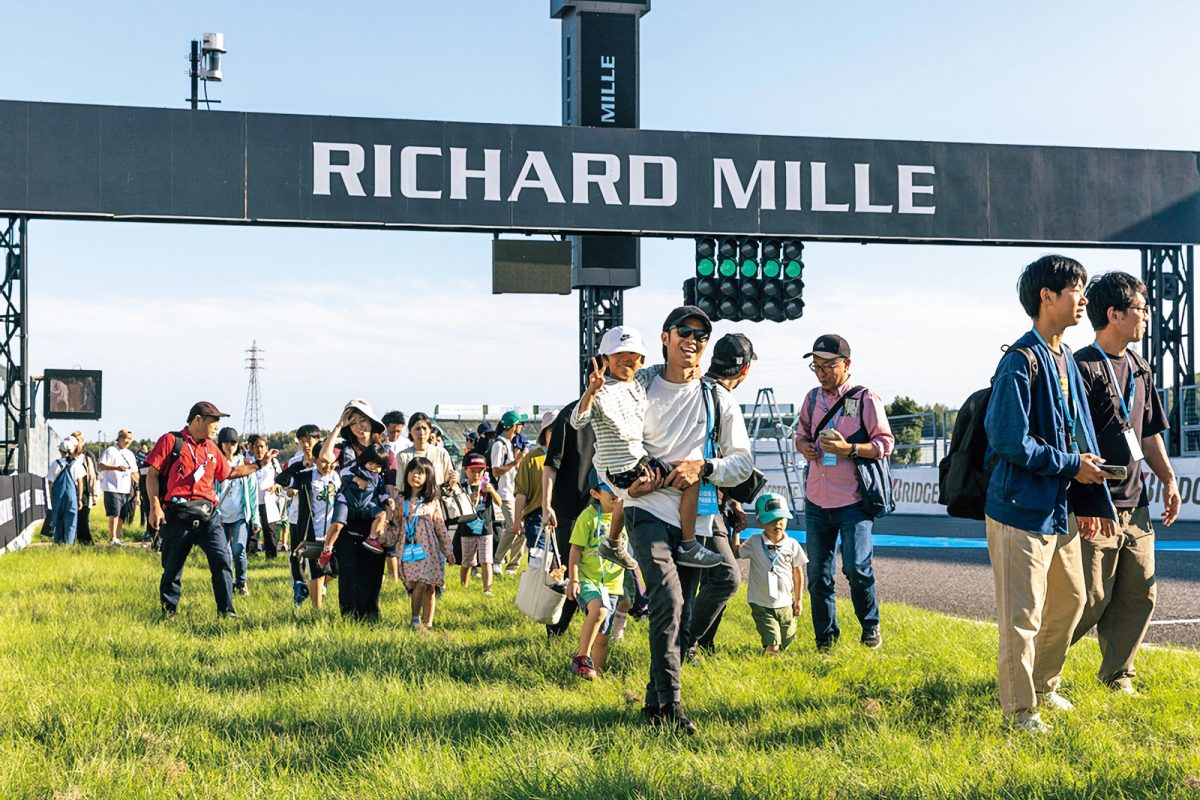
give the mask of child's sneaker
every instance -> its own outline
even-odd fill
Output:
[[[615,547],[610,539],[604,538],[598,546],[599,556],[628,570],[636,570],[638,566],[637,562],[628,551],[623,538],[618,540]]]
[[[486,590],[482,593],[485,598],[489,598],[493,597],[493,592],[490,590]]]
[[[322,550],[317,560],[318,565],[326,574],[330,574],[331,572],[330,562],[333,554],[331,550]]]
[[[697,539],[682,543],[675,549],[675,561],[679,565],[703,569],[717,567],[724,563],[724,557],[719,553],[704,547]]]
[[[596,672],[592,660],[586,656],[575,656],[572,661],[570,667],[571,672],[585,679],[592,680],[596,680]]]
[[[372,552],[378,554],[383,554],[385,548],[381,543],[377,537],[370,536],[363,541],[362,546]]]
[[[302,581],[294,581],[293,588],[293,601],[297,609],[302,607],[309,594],[307,585]]]

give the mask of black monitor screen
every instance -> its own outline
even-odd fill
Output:
[[[98,370],[68,370],[46,369],[43,376],[43,387],[45,394],[45,408],[44,415],[46,419],[77,419],[98,420],[101,416],[101,400],[102,372]]]

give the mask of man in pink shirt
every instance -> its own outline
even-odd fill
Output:
[[[895,445],[880,396],[850,382],[850,347],[843,337],[829,334],[820,336],[804,358],[812,357],[810,366],[820,385],[806,396],[797,421],[796,447],[808,461],[805,508],[809,590],[817,649],[826,652],[837,642],[840,632],[836,616],[834,560],[839,534],[842,541],[842,569],[848,580],[854,609],[862,628],[861,643],[873,649],[882,645],[879,614],[872,564],[872,518],[861,507],[862,500],[853,459],[887,458]]]

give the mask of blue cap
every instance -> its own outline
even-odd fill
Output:
[[[602,490],[613,493],[611,488],[601,479],[594,468],[589,473],[588,486],[589,490]]]
[[[479,434],[483,434],[492,432],[494,430],[492,425],[487,422],[482,422],[477,426],[476,433]]]

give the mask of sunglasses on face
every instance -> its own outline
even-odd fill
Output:
[[[709,339],[710,333],[704,329],[696,328],[686,325],[678,325],[674,327],[675,333],[681,338],[685,339],[689,338],[693,338],[698,342],[704,342]]]

